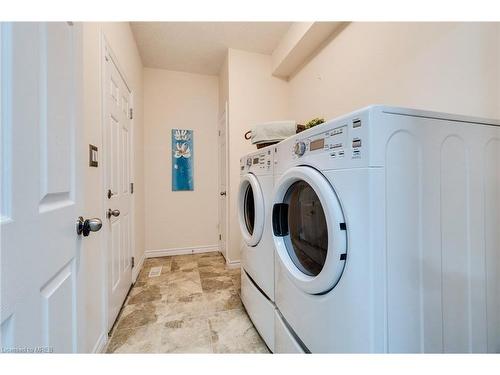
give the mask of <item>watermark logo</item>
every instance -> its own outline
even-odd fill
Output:
[[[13,354],[18,353],[52,353],[54,352],[53,347],[43,346],[40,346],[36,347],[2,347],[1,349],[1,353],[7,354],[9,353]]]

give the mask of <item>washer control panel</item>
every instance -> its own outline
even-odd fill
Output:
[[[272,169],[273,157],[271,148],[264,151],[251,154],[244,157],[240,158],[240,173],[252,171],[253,172],[270,172]]]

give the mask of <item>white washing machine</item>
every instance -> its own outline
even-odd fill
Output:
[[[500,121],[381,106],[373,106],[352,113],[308,130],[279,143],[275,156],[275,182],[272,220],[276,253],[275,293],[276,313],[275,352],[500,352]]]
[[[269,146],[240,158],[240,183],[238,200],[239,214],[239,222],[242,235],[241,262],[242,266],[241,275],[241,298],[246,309],[255,326],[271,351],[274,351],[274,247],[272,235],[271,216],[273,186],[274,146]]]

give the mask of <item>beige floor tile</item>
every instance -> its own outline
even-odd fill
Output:
[[[211,292],[219,290],[230,289],[234,289],[234,286],[231,277],[227,275],[223,275],[225,276],[220,276],[208,278],[201,278],[201,285],[204,292]]]
[[[236,290],[237,290],[238,294],[241,294],[241,275],[239,274],[237,275],[231,275],[231,279]]]
[[[268,353],[269,351],[251,322],[246,313],[242,308],[237,310],[231,310],[217,313],[208,319],[210,329],[213,348],[215,353]]]
[[[193,282],[200,283],[200,277],[199,273],[197,269],[194,270],[174,271],[169,272],[167,275],[167,283],[182,282],[189,281]]]
[[[177,271],[170,274],[168,278],[167,289],[167,301],[172,302],[181,302],[192,297],[193,295],[202,293],[202,288],[200,278],[198,272],[188,271],[190,272]]]
[[[206,278],[222,276],[227,276],[229,275],[228,271],[225,267],[224,265],[216,264],[218,265],[201,266],[198,268],[199,274],[201,278]]]
[[[172,262],[173,257],[169,256],[165,257],[151,258],[145,259],[143,267],[146,268],[150,269],[148,268],[159,266],[163,266],[164,270],[166,271],[170,271],[170,266]]]
[[[167,301],[156,301],[125,305],[121,313],[115,329],[118,330],[134,328],[141,326],[155,323],[162,317],[166,316],[168,314]]]
[[[221,256],[207,256],[203,257],[200,257],[197,262],[199,267],[212,266],[217,266],[217,265],[221,266],[225,266],[225,261],[223,257]]]
[[[200,253],[196,254],[198,259],[206,258],[210,258],[223,259],[224,261],[224,257],[218,252],[208,252],[204,253]]]
[[[145,285],[141,287],[134,287],[131,291],[129,297],[127,301],[127,305],[149,302],[158,301],[166,298],[167,288],[166,286],[156,285]]]
[[[163,352],[174,353],[212,353],[212,349],[210,337],[210,332],[206,318],[195,318],[193,319],[178,319],[170,320],[164,323],[161,330],[161,349]]]
[[[161,338],[161,324],[149,324],[133,328],[125,329],[116,329],[107,347],[107,353],[155,353],[160,351]]]
[[[144,282],[140,283],[136,283],[135,287],[136,286],[141,287],[139,286],[152,285],[157,285],[161,287],[163,286],[167,286],[169,277],[169,272],[163,272],[163,270],[160,276],[150,277],[148,277]]]
[[[236,268],[227,268],[223,257],[217,253],[198,254],[146,259],[136,282],[129,295],[119,316],[107,348],[107,352],[124,353],[209,353],[214,351],[221,353],[258,353],[269,352],[245,312],[239,296],[240,280],[240,270]],[[158,277],[149,277],[149,269],[162,265],[162,274]]]
[[[203,316],[207,315],[207,304],[203,293],[194,293],[187,296],[175,298],[172,300],[167,300],[167,316],[159,318],[164,321],[171,319],[177,320]]]
[[[180,258],[174,257],[176,258],[172,259],[171,266],[171,270],[172,272],[181,271],[192,271],[197,269],[198,265],[198,263],[196,259],[192,259]]]
[[[204,293],[206,309],[209,313],[215,312],[231,310],[236,309],[242,309],[243,307],[241,300],[238,293],[235,289],[225,289],[223,290],[219,290],[212,292],[208,292]]]

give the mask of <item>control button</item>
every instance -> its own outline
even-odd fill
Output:
[[[246,164],[249,168],[252,164],[252,161],[249,157],[246,162]]]
[[[353,139],[352,144],[352,148],[357,148],[361,147],[361,140],[359,139]]]
[[[303,156],[306,150],[306,145],[304,142],[300,141],[301,142],[297,142],[294,147],[294,153],[298,156]]]

